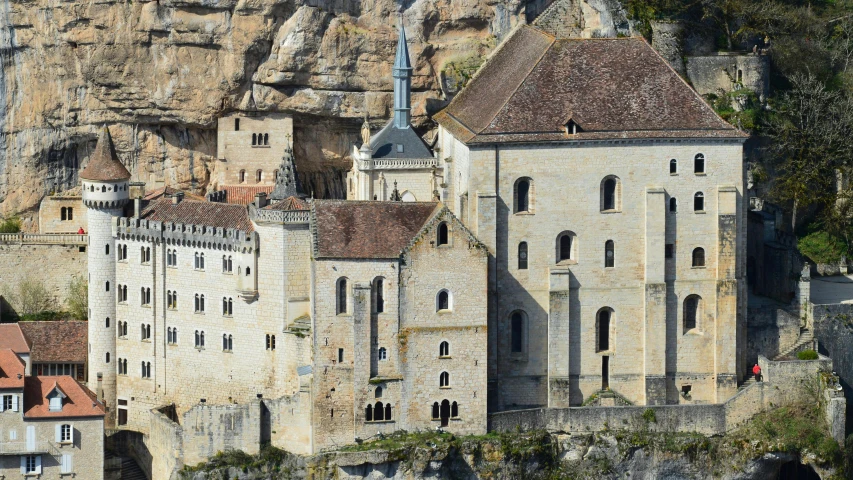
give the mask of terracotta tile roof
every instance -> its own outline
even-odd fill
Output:
[[[557,39],[533,27],[525,26],[515,32],[492,56],[469,83],[434,119],[465,143],[529,142],[624,138],[748,138],[743,133],[721,119],[642,38],[605,39]],[[565,133],[565,124],[572,119],[582,130],[573,136]]]
[[[172,204],[171,199],[163,198],[148,203],[143,209],[141,218],[155,221],[202,225],[213,227],[232,228],[248,232],[254,231],[245,206],[202,201],[184,200],[177,204]]]
[[[105,413],[104,407],[96,398],[94,394],[69,376],[32,376],[26,378],[24,394],[24,418],[55,418],[78,417],[103,417]],[[63,400],[62,411],[56,412],[49,411],[49,403],[46,397],[56,386],[68,397]]]
[[[2,349],[0,352],[0,389],[20,389],[24,387],[25,363],[21,358],[10,349]]]
[[[95,150],[84,169],[79,173],[79,177],[86,180],[103,181],[111,181],[122,180],[131,178],[131,175],[117,157],[115,150],[108,128],[104,127],[101,131]]]
[[[20,326],[24,334],[31,345],[31,362],[54,362],[85,363],[87,359],[88,321],[38,321],[36,322],[21,322]]]
[[[432,202],[411,202],[316,200],[312,204],[312,208],[315,231],[316,257],[337,258],[397,258],[403,250],[435,212],[440,204]]]
[[[179,192],[184,194],[184,199],[187,199],[199,201],[208,201],[202,196],[196,195],[177,189],[170,187],[162,187],[146,193],[143,197],[143,200],[153,200],[161,198],[170,197]]]
[[[293,196],[291,196],[279,202],[273,203],[263,208],[271,211],[272,210],[290,211],[295,210],[307,210],[309,206],[308,202],[304,199]]]
[[[30,345],[27,341],[27,338],[18,323],[8,323],[6,324],[0,324],[0,350],[5,349],[10,349],[15,353],[19,354],[24,353],[30,353]]]
[[[246,205],[252,203],[255,199],[255,194],[260,193],[264,193],[271,194],[275,187],[275,185],[255,185],[251,186],[241,185],[225,185],[218,188],[226,191],[226,202],[231,204]]]

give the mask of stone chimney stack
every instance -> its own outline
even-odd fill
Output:
[[[184,193],[182,192],[175,192],[171,197],[172,202],[173,206],[179,204],[183,199]]]
[[[266,206],[267,206],[267,194],[264,192],[260,192],[255,194],[255,204],[256,208],[262,208]]]
[[[141,215],[142,202],[142,198],[143,197],[139,196],[133,199],[134,211],[134,218],[139,218]]]

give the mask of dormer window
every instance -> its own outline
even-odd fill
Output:
[[[58,385],[55,385],[53,389],[47,394],[47,398],[50,412],[61,412],[63,405],[63,400],[67,397],[64,393],[59,387]]]
[[[399,153],[403,153],[404,151],[404,145],[402,144],[396,144],[397,152]]]
[[[568,135],[574,135],[582,131],[582,130],[579,125],[575,121],[570,119],[565,125],[566,133]]]

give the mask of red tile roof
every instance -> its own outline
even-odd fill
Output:
[[[103,181],[114,181],[128,179],[132,176],[119,160],[114,147],[108,128],[104,127],[101,131],[95,150],[84,169],[79,173],[79,177],[86,180]]]
[[[273,203],[264,207],[264,209],[273,210],[289,211],[298,210],[307,210],[309,206],[308,202],[303,199],[293,196],[287,198],[276,203]]]
[[[2,349],[0,352],[0,389],[20,389],[24,387],[25,363],[21,358],[10,349]]]
[[[529,142],[629,138],[743,138],[747,136],[720,118],[642,38],[605,39],[558,39],[534,27],[526,26],[515,32],[492,56],[469,83],[434,119],[465,143]],[[565,133],[565,124],[572,119],[582,130],[573,136]]]
[[[397,258],[403,250],[435,212],[440,204],[432,202],[345,201],[341,200],[315,200],[312,204],[315,228],[317,257],[336,258]]]
[[[10,349],[17,354],[26,353],[30,353],[30,345],[27,341],[26,337],[18,323],[10,323],[6,324],[0,324],[0,350],[5,349]]]
[[[85,363],[87,358],[88,321],[37,321],[35,322],[21,322],[20,326],[24,334],[31,345],[31,362],[52,362]]]
[[[247,205],[253,202],[257,193],[266,193],[269,195],[274,189],[276,185],[255,185],[251,186],[241,185],[225,185],[218,188],[226,191],[226,202],[232,204]]]
[[[24,394],[24,418],[55,418],[78,417],[103,417],[105,413],[103,405],[99,402],[94,394],[69,376],[34,376],[26,378]],[[49,411],[49,402],[46,397],[57,386],[67,396],[63,401],[62,411],[54,412]]]
[[[245,206],[203,201],[183,200],[177,204],[173,204],[170,198],[162,198],[148,203],[143,209],[141,218],[155,221],[202,225],[213,227],[230,228],[238,229],[247,232],[253,232],[253,226],[250,220]]]

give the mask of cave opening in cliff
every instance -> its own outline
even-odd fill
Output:
[[[782,465],[777,480],[820,480],[821,477],[816,473],[810,465],[803,464],[796,460],[787,462]]]

